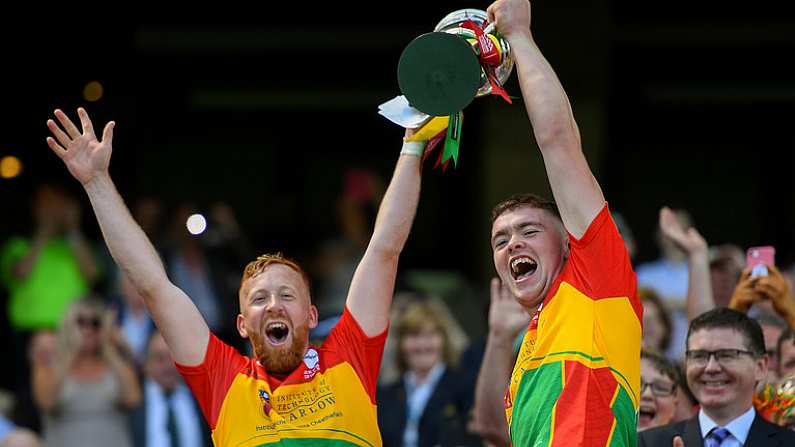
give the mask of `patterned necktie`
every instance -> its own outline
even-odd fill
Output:
[[[705,439],[704,447],[720,447],[724,440],[726,440],[731,434],[728,430],[722,427],[715,427],[708,434]]]

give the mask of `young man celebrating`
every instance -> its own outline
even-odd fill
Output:
[[[353,277],[342,318],[320,349],[308,347],[308,331],[317,325],[317,311],[311,302],[308,276],[298,264],[279,255],[263,255],[246,267],[239,292],[240,314],[237,318],[238,333],[250,341],[256,358],[246,358],[214,336],[189,296],[171,283],[152,244],[132,218],[107,172],[112,150],[113,122],[106,124],[100,141],[85,110],[78,109],[82,131],[60,109],[54,112],[61,126],[50,119],[47,124],[55,138],[47,138],[48,145],[63,161],[72,175],[84,185],[112,256],[142,296],[173,357],[197,399],[210,426],[216,446],[260,446],[287,440],[292,445],[381,445],[374,404],[376,380],[385,339],[399,256],[408,236],[417,205],[420,187],[420,159],[425,143],[405,143],[380,209],[370,243]]]
[[[511,47],[528,113],[557,204],[529,194],[512,197],[493,209],[491,240],[494,262],[501,281],[533,316],[514,368],[510,375],[511,350],[507,348],[505,338],[490,334],[476,393],[476,419],[478,427],[502,427],[502,434],[492,429],[492,440],[503,444],[507,433],[513,446],[557,445],[598,446],[627,446],[636,444],[636,417],[639,399],[639,361],[641,338],[641,306],[636,295],[636,280],[626,250],[608,210],[607,204],[582,152],[579,132],[565,93],[553,71],[534,42],[530,27],[530,4],[525,0],[500,0],[488,7],[489,18]],[[511,377],[504,403],[509,433],[496,414],[497,396],[503,395],[507,376]]]

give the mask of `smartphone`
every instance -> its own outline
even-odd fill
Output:
[[[747,250],[746,263],[746,267],[752,268],[751,277],[766,276],[768,275],[768,271],[767,266],[771,266],[775,265],[775,248],[772,246],[761,246],[757,247],[752,247]]]

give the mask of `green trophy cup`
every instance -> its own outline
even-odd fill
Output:
[[[511,102],[501,85],[509,76],[513,67],[509,44],[493,30],[493,26],[488,23],[486,11],[474,9],[462,9],[449,14],[438,23],[433,32],[416,37],[403,51],[398,64],[398,81],[401,91],[412,107],[430,116],[451,116],[462,110],[476,97],[496,93]]]
[[[379,113],[391,121],[406,128],[419,128],[412,139],[428,141],[425,153],[426,158],[442,141],[444,149],[440,151],[435,165],[445,170],[451,159],[457,164],[463,118],[463,109],[476,97],[491,94],[499,95],[509,103],[510,99],[502,85],[509,76],[513,67],[509,44],[494,29],[485,11],[474,9],[462,9],[449,14],[436,25],[434,31],[415,38],[403,51],[398,64],[398,83],[403,94],[379,106]]]

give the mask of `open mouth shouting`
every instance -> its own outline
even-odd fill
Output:
[[[536,272],[538,265],[536,261],[528,256],[524,255],[520,255],[511,259],[510,264],[510,270],[512,278],[517,284],[529,278]]]
[[[274,346],[279,346],[287,343],[290,332],[289,326],[284,322],[278,321],[267,322],[265,329],[265,334],[269,343]]]
[[[641,404],[639,408],[638,421],[638,425],[641,427],[646,427],[652,424],[657,414],[657,410],[655,406],[651,405],[647,405]]]

